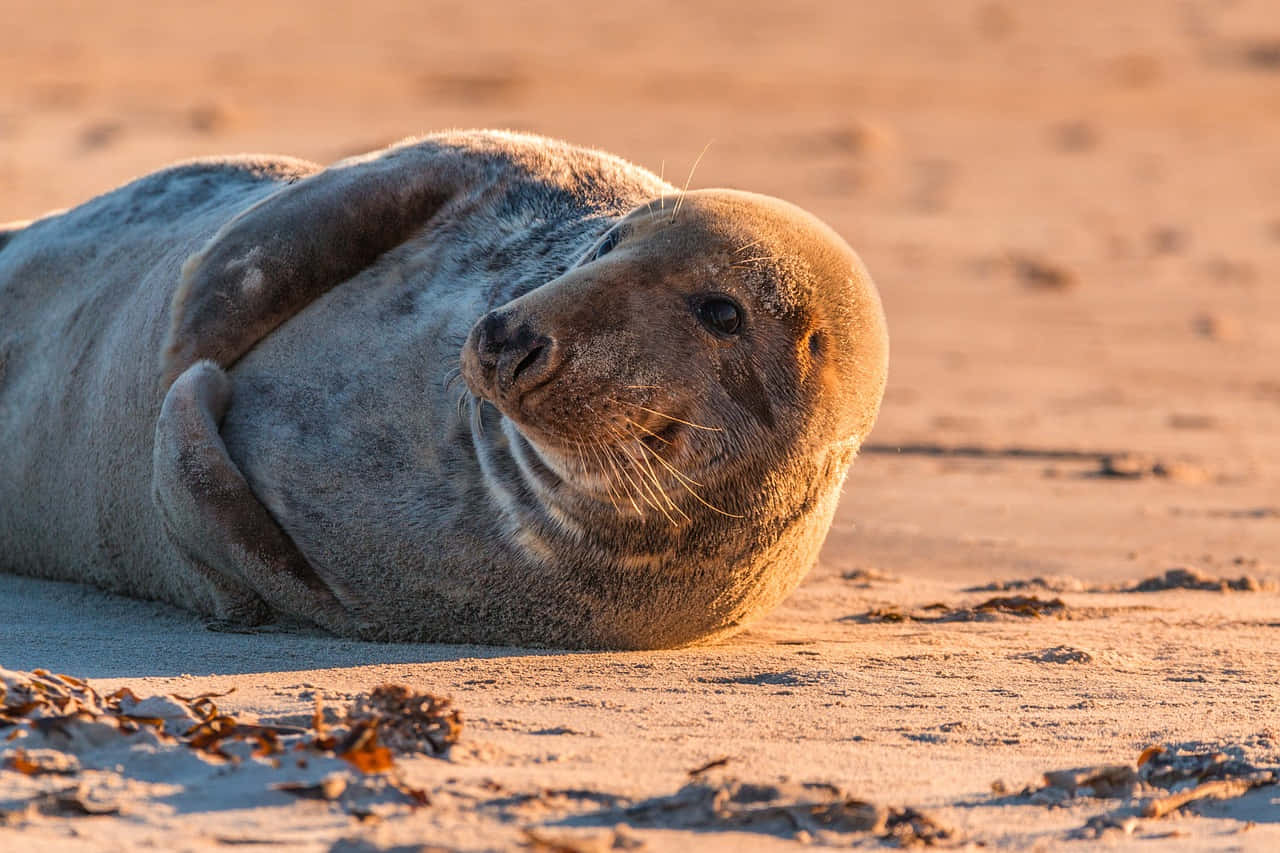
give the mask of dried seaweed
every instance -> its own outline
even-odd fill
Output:
[[[703,830],[741,830],[792,837],[799,836],[867,834],[900,846],[934,845],[959,841],[958,836],[953,830],[940,826],[924,814],[910,808],[886,808],[849,796],[835,786],[824,783],[797,783],[756,784],[727,779],[720,782],[692,781],[672,795],[650,799],[621,810],[615,815],[634,825]]]
[[[378,726],[383,742],[390,748],[398,751],[442,755],[458,740],[462,727],[461,713],[452,707],[449,699],[426,694],[416,694],[403,685],[384,685],[374,689],[368,696],[357,697],[348,712],[348,721],[354,725],[366,723]]]
[[[41,795],[35,802],[35,807],[39,812],[47,815],[70,816],[102,816],[120,814],[121,804],[115,801],[102,799],[84,785],[81,785]]]
[[[927,815],[913,808],[898,808],[894,807],[889,809],[881,839],[901,847],[936,846],[955,842],[959,840],[955,832],[949,828],[943,826]]]
[[[270,756],[283,751],[286,740],[290,748],[332,753],[366,772],[383,772],[392,765],[391,750],[440,756],[458,740],[462,727],[461,715],[446,698],[414,693],[402,685],[382,685],[368,695],[357,697],[348,710],[344,725],[331,731],[318,706],[310,730],[296,727],[243,722],[219,709],[212,699],[228,695],[232,690],[188,696],[171,695],[177,710],[186,715],[186,724],[177,730],[176,738],[195,750],[225,757],[220,745],[231,739],[254,744],[256,756]],[[29,675],[0,671],[0,727],[23,726],[43,733],[66,731],[69,724],[79,721],[96,722],[115,727],[121,734],[131,734],[146,726],[164,738],[167,726],[180,717],[134,713],[147,705],[127,686],[103,697],[82,680],[37,669]],[[10,762],[27,760],[11,756]]]
[[[80,771],[79,761],[72,755],[58,751],[41,749],[35,750],[17,749],[11,755],[7,756],[2,766],[6,769],[13,770],[29,776],[46,775],[74,775]]]
[[[1249,575],[1243,575],[1234,579],[1221,577],[1190,567],[1173,567],[1161,574],[1133,583],[1118,584],[1114,583],[1086,584],[1077,579],[1068,577],[1037,577],[999,581],[966,588],[965,592],[1000,592],[1034,590],[1062,593],[1128,593],[1153,592],[1183,589],[1222,592],[1253,592],[1274,590],[1276,586],[1274,582]],[[1258,561],[1236,558],[1236,565],[1257,565]]]
[[[1123,591],[1130,592],[1149,592],[1179,589],[1215,591],[1225,592],[1232,591],[1243,591],[1256,592],[1265,588],[1265,584],[1250,576],[1242,576],[1233,580],[1214,576],[1191,568],[1180,567],[1169,569],[1162,575],[1145,579]]]
[[[901,579],[873,568],[859,568],[842,573],[842,579],[851,581],[859,588],[869,588],[876,583],[897,583]]]
[[[1070,611],[1062,598],[1042,599],[1036,596],[1017,595],[993,597],[971,607],[953,607],[940,603],[931,604],[913,611],[907,611],[894,607],[872,609],[863,614],[845,618],[854,621],[866,623],[889,622],[919,622],[928,623],[990,621],[1009,616],[1020,618],[1041,618],[1047,616],[1064,619]]]
[[[404,686],[384,685],[353,701],[341,724],[327,725],[319,703],[310,729],[243,721],[219,709],[214,700],[233,691],[141,699],[127,687],[102,696],[81,679],[37,670],[29,674],[0,670],[0,729],[13,728],[3,739],[10,743],[29,733],[71,742],[75,735],[88,727],[126,737],[144,730],[163,742],[181,744],[208,757],[233,762],[240,760],[226,745],[236,742],[250,744],[252,756],[278,762],[282,753],[309,753],[341,759],[363,774],[388,774],[388,783],[417,807],[430,802],[426,792],[406,786],[393,776],[396,752],[441,756],[461,737],[461,713],[445,698],[414,692]],[[17,747],[4,758],[2,768],[30,775],[52,774],[75,775],[80,768],[75,756],[55,749],[28,749]],[[317,784],[286,783],[276,788],[298,796],[332,800],[340,796],[347,783],[337,775]],[[107,813],[69,801],[56,806],[63,814]],[[298,766],[305,766],[305,757],[299,755]]]
[[[1114,830],[1132,833],[1139,823],[1138,818],[1160,819],[1196,802],[1208,799],[1229,799],[1241,796],[1256,788],[1280,783],[1280,768],[1261,768],[1239,756],[1220,751],[1187,751],[1153,745],[1143,750],[1134,764],[1102,765],[1045,772],[1043,787],[1025,789],[1020,795],[1038,803],[1051,806],[1062,805],[1081,798],[1122,799],[1128,802],[1116,810],[1094,817],[1083,827],[1073,832],[1072,838],[1094,838]]]
[[[1034,590],[1057,593],[1068,593],[1089,591],[1083,582],[1075,578],[1064,576],[1037,576],[1030,578],[1024,578],[990,582],[986,584],[968,587],[964,592],[1008,592]]]

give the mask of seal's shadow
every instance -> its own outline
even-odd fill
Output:
[[[472,658],[565,655],[573,652],[485,646],[361,642],[337,637],[307,628],[230,629],[165,604],[125,598],[82,585],[0,574],[0,667],[19,670],[45,669],[86,678],[168,677],[182,675],[234,675],[258,672],[289,671],[403,663],[430,663]]]

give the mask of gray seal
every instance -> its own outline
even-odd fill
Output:
[[[299,619],[343,635],[374,639],[607,648],[667,648],[728,635],[781,601],[813,566],[846,473],[879,408],[887,370],[887,335],[877,291],[852,249],[817,218],[780,200],[734,190],[681,191],[618,157],[530,135],[460,131],[426,137],[323,168],[294,159],[246,157],[186,163],[143,178],[73,209],[0,232],[0,567],[23,574],[86,582],[242,623]]]

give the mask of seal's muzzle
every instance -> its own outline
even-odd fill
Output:
[[[554,337],[535,331],[528,321],[516,323],[505,311],[491,311],[481,318],[470,332],[463,354],[463,372],[474,393],[494,401],[517,403],[522,396],[550,380],[560,362],[561,348]]]

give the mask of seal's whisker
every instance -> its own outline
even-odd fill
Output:
[[[730,265],[731,268],[738,269],[747,268],[746,265],[757,262],[776,260],[781,260],[783,256],[760,256],[744,259],[740,259],[735,263]]]
[[[637,496],[643,501],[656,509],[661,509],[654,501],[647,485],[639,475],[639,471],[632,456],[619,444],[612,444],[610,450],[616,454],[621,454],[618,458],[620,469],[629,482],[635,489]]]
[[[633,406],[647,412],[690,427],[695,429],[712,432],[723,432],[722,428],[706,426],[694,423],[632,402],[615,400],[614,402],[622,403]]]
[[[645,469],[622,443],[616,447],[631,462],[631,466],[635,471],[639,484],[648,498],[648,502],[658,510],[674,526],[676,522],[663,504],[674,505],[656,480],[647,479]]]
[[[611,497],[615,494],[613,479],[610,473],[605,466],[605,462],[598,449],[599,441],[594,439],[588,441],[586,446],[606,483],[606,487],[610,493]]]
[[[640,430],[656,440],[661,442],[666,445],[671,446],[672,442],[643,426],[628,418],[626,418],[627,425]]]
[[[580,455],[584,469],[590,470],[593,466],[589,465],[585,458],[586,454],[590,454],[595,464],[596,474],[604,484],[610,501],[617,508],[614,498],[611,482],[591,442],[589,442],[584,445],[581,441],[577,441]],[[583,451],[584,446],[586,450],[585,455]]]
[[[630,489],[625,488],[625,484],[622,478],[622,473],[618,467],[617,463],[610,448],[603,444],[598,439],[595,443],[601,452],[608,461],[612,469],[619,479],[618,481],[620,490],[636,512],[640,517],[644,518],[644,513],[636,502],[632,496]]]
[[[627,441],[633,442],[639,445],[643,449],[649,449],[633,434],[611,430],[618,442],[619,449],[625,454],[641,477],[642,481],[646,478],[669,507],[680,513],[679,507],[673,501],[642,451],[638,457],[632,455],[626,448]]]
[[[700,483],[693,480],[682,472],[655,450],[649,447],[642,442],[635,442],[675,476],[679,485],[687,491],[701,503],[716,512],[728,517],[739,518],[745,517],[731,513],[710,503],[695,491],[693,487],[705,487]]]
[[[632,486],[636,494],[642,501],[667,516],[667,514],[661,505],[654,500],[647,492],[647,488],[642,482],[638,482],[626,465],[619,459],[619,466],[623,475]],[[634,468],[634,459],[620,446],[609,447],[610,454],[621,451],[631,463]]]
[[[641,446],[645,447],[663,466],[683,482],[693,487],[704,488],[705,485],[691,478],[676,467],[655,450],[640,442]]]
[[[676,482],[700,503],[717,513],[732,518],[744,518],[744,515],[731,513],[709,502],[696,492],[695,490],[685,483],[683,478],[678,478]],[[663,464],[670,465],[662,457],[650,448],[644,447]]]
[[[669,222],[674,223],[686,195],[693,176],[696,169],[714,140],[710,140],[704,147],[692,165],[690,171],[683,187],[680,192],[674,205],[672,216]]]
[[[455,366],[445,373],[443,384],[443,390],[447,393],[456,382],[462,378],[462,371],[460,366]]]
[[[739,253],[747,249],[760,244],[766,239],[761,237],[742,246],[735,250],[735,254]]]
[[[590,468],[587,464],[583,453],[581,440],[576,439],[572,439],[575,446],[576,453],[579,461],[579,467],[584,479],[590,475]]]
[[[615,498],[612,483],[605,471],[597,455],[596,460],[598,470],[597,474],[604,483],[608,498],[616,513],[620,513],[621,510]],[[575,439],[574,442],[577,448],[580,463],[585,474],[591,470],[591,466],[587,463],[582,441]],[[592,452],[594,456],[593,448]]]
[[[674,510],[678,514],[687,520],[691,519],[677,504],[670,496],[667,490],[661,483],[657,475],[652,466],[644,455],[644,451],[648,449],[639,440],[635,440],[635,443],[640,446],[641,450],[639,457],[651,481],[659,490],[670,509]]]
[[[628,386],[621,386],[626,389],[659,389],[663,386],[655,385],[626,385]]]
[[[575,450],[579,460],[579,468],[584,475],[586,474],[586,466],[582,456],[580,443],[575,439],[571,439],[575,445]]]
[[[647,464],[642,455],[638,460],[627,448],[627,444],[637,440],[632,436],[615,430],[611,430],[618,448],[630,462],[632,467],[648,489],[648,483],[646,479],[646,474],[652,471],[646,472]],[[671,503],[660,483],[655,478],[649,477],[666,503]]]
[[[661,213],[665,211],[665,197],[660,195],[650,201],[647,206],[649,216],[652,220],[654,216],[653,205],[655,201],[659,204],[658,212]],[[659,178],[660,182],[665,183],[665,159],[660,161],[660,167]]]
[[[622,480],[619,468],[608,448],[602,440],[596,439],[591,442],[592,453],[595,454],[598,462],[601,458],[600,454],[595,453],[597,448],[608,460],[614,474],[618,476],[616,486],[618,490],[614,491],[615,483],[612,477],[606,476],[607,487],[610,491],[611,495],[616,494],[630,502],[642,518],[644,514],[631,496],[630,491]],[[596,410],[589,404],[584,404],[585,408],[594,415]],[[604,464],[600,461],[600,470],[603,476],[607,473]],[[621,510],[615,502],[615,508],[620,514]]]
[[[484,437],[484,431],[483,420],[480,413],[481,403],[476,397],[470,395],[470,419],[472,432]]]
[[[622,503],[629,501],[629,496],[622,487],[621,483],[615,480],[615,475],[605,468],[605,462],[593,445],[592,452],[596,457],[602,474],[605,478],[611,501],[614,502],[615,509],[618,514],[622,513]],[[594,445],[598,446],[600,442],[595,440]]]

